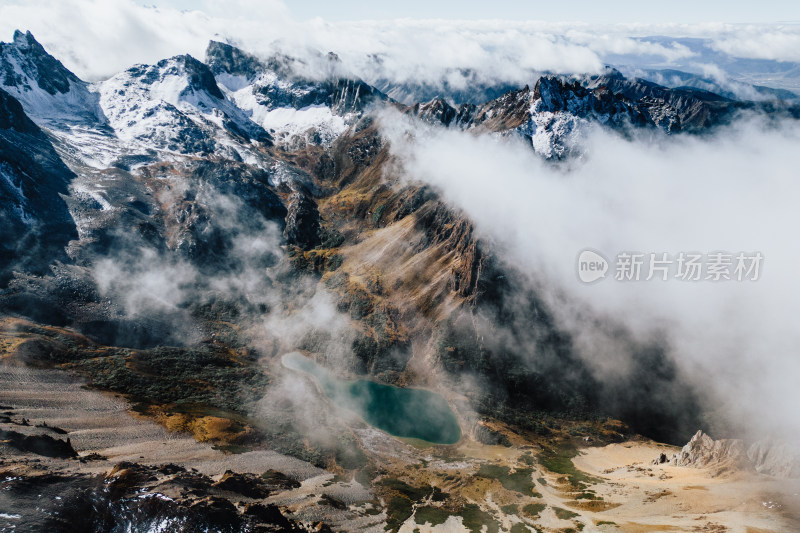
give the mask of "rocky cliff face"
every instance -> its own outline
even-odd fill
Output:
[[[746,448],[743,441],[735,439],[725,439],[715,440],[699,430],[682,449],[675,459],[675,463],[679,466],[688,466],[697,468],[738,469],[746,466],[747,455]]]
[[[620,72],[609,68],[605,74],[581,79],[583,85],[590,89],[604,87],[609,91],[623,96],[634,102],[641,102],[643,108],[652,119],[668,132],[689,131],[699,131],[728,120],[736,111],[748,107],[748,105],[707,91],[685,87],[670,89],[642,79],[626,79]]]
[[[563,159],[580,151],[580,132],[597,123],[621,131],[637,127],[662,127],[668,132],[672,131],[664,121],[643,102],[635,102],[605,86],[586,88],[577,80],[570,80],[554,76],[542,76],[532,90],[528,87],[507,93],[496,99],[479,106],[465,104],[456,109],[440,99],[413,107],[410,111],[429,122],[479,131],[489,131],[505,135],[512,134],[518,135],[528,140],[536,152],[548,159]]]
[[[295,191],[291,195],[288,202],[288,209],[284,234],[287,244],[295,245],[303,249],[312,249],[320,243],[320,235],[319,212],[316,204],[306,192]]]
[[[678,454],[668,457],[664,454],[654,462],[658,463],[671,463],[678,466],[714,469],[718,475],[744,470],[752,470],[765,475],[783,479],[800,477],[800,453],[797,448],[788,442],[770,439],[762,439],[748,445],[742,439],[713,439],[700,429],[681,450]]]
[[[23,501],[32,489],[45,496],[43,504],[19,510],[25,514],[17,516],[30,528],[62,532],[78,530],[87,531],[101,531],[116,527],[127,527],[134,530],[148,530],[164,528],[179,532],[207,530],[233,532],[240,531],[285,532],[331,531],[324,523],[318,521],[319,529],[313,529],[286,517],[277,506],[261,503],[269,495],[299,486],[297,482],[276,472],[269,472],[262,476],[227,472],[218,482],[210,477],[174,464],[166,464],[159,467],[129,462],[121,462],[103,474],[86,475],[74,474],[17,476],[3,489],[13,497]],[[247,499],[237,506],[233,501]]]
[[[0,129],[7,130],[12,130],[21,134],[26,134],[44,141],[46,137],[41,130],[25,113],[21,104],[12,96],[4,90],[0,89]]]
[[[28,118],[19,102],[4,90],[0,89],[0,257],[0,283],[4,285],[11,271],[16,268],[37,273],[43,272],[51,260],[65,257],[64,250],[69,240],[77,237],[75,225],[62,196],[68,193],[67,187],[74,175],[62,162],[44,132]]]

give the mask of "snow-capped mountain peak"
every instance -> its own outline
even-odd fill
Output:
[[[340,61],[335,53],[320,57],[320,62],[330,68],[313,78],[304,75],[301,62],[285,55],[274,55],[265,59],[258,58],[229,44],[211,41],[206,52],[206,61],[219,83],[234,102],[249,114],[251,120],[273,133],[278,144],[295,147],[305,144],[329,144],[361,116],[364,110],[374,102],[389,100],[384,94],[360,80],[339,76],[337,66]]]
[[[70,71],[58,60],[48,53],[29,31],[24,34],[17,29],[11,43],[0,43],[0,82],[5,90],[21,102],[30,116],[39,123],[46,123],[63,127],[70,124],[103,122],[98,112],[97,97],[90,92],[87,84]]]
[[[17,29],[14,34],[12,43],[0,43],[0,53],[3,59],[3,71],[4,77],[3,84],[7,87],[16,87],[29,90],[33,89],[34,84],[44,91],[52,95],[69,92],[72,84],[81,82],[74,74],[64,67],[62,63],[47,53],[43,47],[34,37],[30,31],[23,33]]]
[[[208,66],[188,55],[181,55],[160,61],[154,65],[137,65],[99,84],[100,104],[112,127],[122,140],[139,143],[150,147],[181,153],[210,153],[223,146],[229,146],[225,151],[232,155],[234,143],[246,145],[251,141],[270,143],[269,135],[224,96]]]

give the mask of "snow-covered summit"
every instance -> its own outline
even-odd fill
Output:
[[[210,154],[220,149],[232,157],[235,144],[246,146],[252,142],[270,144],[270,136],[222,93],[207,65],[188,55],[182,55],[163,60],[154,65],[137,65],[97,85],[101,107],[118,137],[124,141],[185,154],[195,153]]]
[[[89,86],[70,71],[58,60],[48,53],[30,32],[23,33],[17,29],[11,43],[0,42],[0,83],[3,88],[23,104],[27,113],[39,123],[45,123],[52,127],[64,127],[68,124],[83,123],[102,123],[103,119],[97,104],[97,96],[91,93]]]
[[[363,81],[338,75],[338,57],[333,53],[320,59],[320,64],[328,67],[316,77],[306,76],[298,61],[286,55],[277,55],[264,59],[257,58],[229,44],[211,41],[206,52],[206,60],[220,86],[239,107],[247,112],[252,120],[274,134],[277,142],[286,147],[296,147],[306,144],[328,145],[353,123],[376,101],[387,101],[388,97]]]

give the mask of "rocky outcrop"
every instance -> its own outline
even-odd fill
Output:
[[[294,191],[289,198],[284,236],[288,244],[295,245],[303,249],[310,249],[320,244],[320,231],[319,212],[316,202],[308,195],[299,191]]]
[[[334,114],[343,115],[350,113],[360,113],[373,103],[388,100],[387,96],[374,87],[360,80],[336,75],[338,58],[334,53],[318,59],[320,64],[327,68],[327,75],[312,79],[295,67],[297,60],[287,56],[275,55],[263,60],[228,44],[212,41],[206,51],[206,61],[215,75],[224,74],[243,77],[253,85],[251,91],[258,103],[268,109],[287,107],[297,109],[305,108],[309,106],[328,106]]]
[[[500,132],[514,130],[523,126],[530,120],[533,97],[530,87],[526,86],[524,88],[507,93],[489,102],[477,107],[466,105],[459,110],[460,119],[458,123],[470,128],[479,127],[491,131]]]
[[[504,134],[516,133],[530,139],[535,150],[546,159],[561,159],[581,152],[576,145],[580,142],[579,130],[589,122],[625,132],[631,127],[655,127],[670,135],[682,131],[697,132],[728,122],[739,112],[747,109],[769,113],[797,117],[800,113],[796,105],[767,102],[756,103],[735,100],[700,89],[687,87],[669,88],[639,78],[627,79],[619,72],[610,68],[600,75],[566,77],[549,75],[539,78],[532,89],[527,86],[518,90],[512,90],[480,105],[466,104],[455,107],[441,97],[407,108],[408,113],[418,116],[427,122],[468,129],[476,128]]]
[[[674,454],[671,458],[662,453],[653,464],[669,463],[673,465],[698,468],[713,468],[719,473],[732,470],[754,470],[759,473],[779,478],[800,478],[800,450],[786,441],[763,439],[755,442],[748,447],[743,439],[713,439],[700,429],[678,454]]]
[[[229,470],[225,472],[220,480],[212,485],[219,490],[235,493],[249,498],[258,499],[262,499],[268,497],[271,491],[258,477],[252,474],[240,473],[236,473]]]
[[[46,434],[40,434],[26,435],[17,431],[4,429],[0,428],[0,440],[5,444],[23,452],[29,452],[34,454],[48,457],[63,458],[76,458],[78,454],[72,446],[69,437],[65,440],[55,438]]]
[[[228,470],[223,475],[218,481],[213,484],[213,487],[219,490],[236,493],[249,498],[258,499],[267,498],[270,494],[299,487],[300,483],[287,477],[281,473],[271,470],[261,476],[257,476],[253,474],[242,473],[238,473]]]
[[[207,65],[187,54],[173,58],[174,62],[178,68],[182,68],[189,81],[188,89],[199,92],[205,92],[219,99],[223,99],[224,95],[216,83],[215,77]],[[161,69],[168,64],[170,60],[162,60],[157,66]]]
[[[475,235],[472,223],[462,214],[449,207],[440,200],[429,204],[418,211],[416,215],[417,225],[424,233],[426,237],[425,246],[443,245],[444,249],[453,253],[457,259],[451,270],[450,289],[463,298],[474,298],[478,292],[478,283],[480,279],[484,257],[481,251],[479,241]]]
[[[700,429],[682,449],[675,459],[675,463],[679,466],[688,466],[698,468],[712,467],[717,468],[746,466],[747,462],[746,448],[743,441],[735,439],[726,439],[714,440]]]
[[[295,60],[291,57],[280,54],[276,54],[264,59],[259,58],[227,43],[212,40],[207,47],[205,57],[205,62],[215,75],[224,74],[243,77],[252,82],[260,74],[266,71],[273,72],[282,78],[291,78],[294,74],[292,65]]]
[[[576,81],[564,80],[555,76],[546,76],[539,79],[534,87],[533,96],[534,101],[539,101],[535,111],[544,112],[568,112],[586,118],[591,118],[604,116],[613,123],[618,123],[620,119],[636,125],[645,125],[647,121],[638,108],[634,105],[623,95],[615,93],[606,86],[600,85],[593,89],[587,89]]]
[[[126,462],[118,465],[105,476],[69,476],[45,475],[34,477],[14,477],[3,486],[7,494],[15,496],[33,490],[46,495],[58,494],[58,498],[42,498],[42,503],[33,508],[20,510],[26,523],[40,523],[43,529],[51,531],[107,531],[117,528],[140,531],[165,530],[180,532],[205,531],[235,532],[244,531],[282,532],[309,531],[302,524],[286,516],[274,505],[254,501],[251,496],[244,496],[249,502],[240,501],[243,496],[236,494],[232,499],[229,491],[216,487],[210,478],[176,465],[150,466]]]
[[[511,443],[506,435],[489,427],[486,424],[476,423],[473,432],[474,439],[483,444],[490,445],[501,445],[506,447],[510,447]]]
[[[432,124],[441,124],[445,126],[450,126],[459,114],[457,109],[447,103],[444,99],[437,98],[425,103],[418,103],[411,107],[409,111],[412,114]]]
[[[0,43],[0,86],[15,97],[25,106],[26,112],[40,124],[46,123],[57,129],[63,129],[66,123],[77,123],[99,125],[105,122],[97,104],[99,96],[89,91],[88,85],[65,67],[61,62],[47,52],[30,32],[24,33],[16,30],[12,43]]]
[[[338,78],[326,84],[326,89],[330,94],[327,102],[336,114],[344,114],[364,111],[371,105],[377,102],[386,101],[387,97],[382,93],[373,87],[360,80],[344,78]]]
[[[579,150],[580,131],[590,122],[621,130],[636,126],[655,126],[654,112],[645,112],[644,108],[621,94],[617,94],[605,86],[587,88],[577,80],[556,76],[542,76],[532,89],[528,86],[507,93],[480,106],[465,104],[456,109],[440,98],[408,109],[412,113],[431,123],[439,123],[448,126],[494,132],[505,135],[516,134],[528,139],[536,152],[546,159],[564,159]]]

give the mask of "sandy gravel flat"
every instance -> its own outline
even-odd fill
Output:
[[[584,449],[573,461],[578,469],[604,480],[592,488],[607,501],[621,503],[619,507],[592,516],[595,522],[614,522],[618,527],[604,527],[599,530],[640,532],[653,531],[699,531],[748,533],[800,531],[800,523],[797,512],[800,505],[800,480],[781,480],[748,473],[738,473],[716,476],[714,470],[666,465],[653,465],[652,461],[662,452],[670,456],[678,449],[647,442],[627,442],[600,447]]]
[[[107,460],[82,462],[42,458],[52,468],[89,473],[103,473],[122,460],[156,465],[171,463],[193,468],[212,476],[219,475],[228,469],[240,472],[261,473],[269,469],[275,469],[301,479],[317,476],[325,472],[305,462],[270,451],[255,451],[239,454],[225,454],[206,443],[198,442],[188,434],[172,433],[152,421],[132,415],[129,411],[129,404],[122,398],[115,395],[88,389],[83,381],[62,370],[31,368],[13,364],[0,364],[0,406],[16,421],[26,418],[32,426],[43,423],[66,430],[74,448],[83,456],[93,452],[104,456]],[[8,455],[14,452],[3,447],[1,455]]]
[[[635,533],[663,531],[754,533],[779,533],[800,531],[800,480],[781,480],[744,472],[716,475],[714,470],[651,464],[662,452],[670,456],[678,449],[643,440],[583,449],[573,461],[576,468],[594,478],[588,489],[601,499],[599,509],[582,508],[585,502],[560,486],[559,476],[535,466],[534,480],[542,475],[548,482],[536,486],[546,507],[536,521],[537,527],[548,533],[564,530],[580,522],[584,532],[621,531]],[[128,403],[121,397],[89,389],[76,377],[61,370],[42,370],[0,362],[0,409],[17,422],[24,417],[30,422],[25,431],[42,431],[34,426],[43,423],[66,430],[75,449],[84,456],[94,452],[106,457],[103,461],[85,461],[38,458],[49,470],[94,473],[103,473],[122,460],[158,465],[172,462],[216,477],[226,470],[260,473],[273,468],[303,481],[301,488],[276,495],[271,501],[291,508],[311,521],[326,518],[350,530],[381,531],[384,513],[351,521],[317,504],[321,492],[359,506],[372,499],[369,491],[354,481],[332,482],[332,474],[296,459],[266,450],[228,455],[185,434],[171,433],[150,420],[131,415]],[[440,461],[430,457],[427,449],[415,447],[368,427],[357,432],[364,448],[387,468],[401,472],[424,458],[429,465],[418,473],[427,475],[434,470],[450,474],[474,470],[475,464],[488,461],[512,464],[523,449],[480,445],[469,440],[458,447],[464,458],[457,461]],[[435,528],[408,521],[402,530],[426,532],[466,531],[460,517],[452,517]],[[479,498],[481,505],[497,515],[506,531],[516,522],[499,511],[503,501],[490,491]],[[0,455],[8,467],[26,468],[27,462],[6,445],[0,445]],[[568,509],[580,515],[573,520],[556,517],[556,509]],[[21,426],[6,423],[12,430]],[[462,494],[471,499],[468,488]]]

